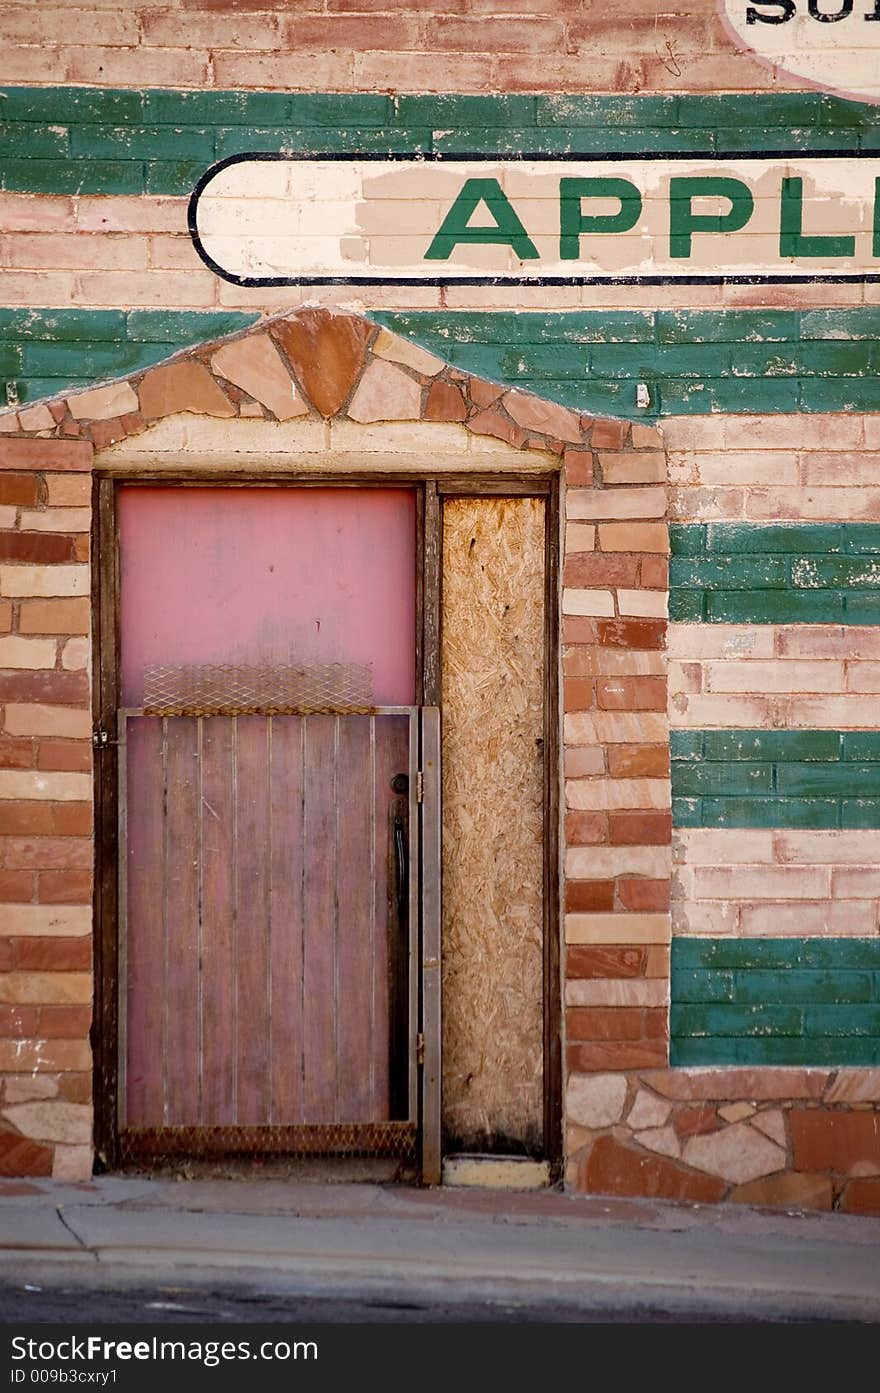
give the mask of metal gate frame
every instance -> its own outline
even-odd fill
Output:
[[[213,714],[204,708],[157,711],[141,708],[120,708],[117,713],[118,877],[116,1140],[123,1159],[171,1159],[243,1156],[329,1157],[392,1156],[418,1163],[423,1184],[440,1182],[440,708],[391,706],[352,710],[323,708],[321,715],[405,716],[409,719],[407,1003],[407,1116],[404,1120],[350,1123],[130,1127],[126,1125],[128,913],[127,856],[128,793],[127,746],[128,723],[132,718],[184,716],[199,718]],[[239,714],[274,716],[319,714],[314,709],[250,710]],[[193,1133],[198,1133],[198,1147],[193,1146]]]

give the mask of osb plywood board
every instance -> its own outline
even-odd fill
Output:
[[[446,500],[443,512],[442,655],[443,782],[443,1145],[450,1150],[541,1150],[543,1124],[542,991],[543,884],[544,501],[530,498],[472,498]]]

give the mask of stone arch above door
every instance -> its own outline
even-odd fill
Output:
[[[0,1057],[4,1104],[0,1141],[20,1171],[82,1178],[91,1170],[89,1098],[89,992],[85,975],[69,973],[70,939],[86,939],[92,927],[88,893],[91,781],[88,773],[93,724],[86,635],[89,625],[89,476],[94,466],[128,475],[191,466],[221,472],[329,473],[386,467],[398,473],[559,473],[565,530],[559,634],[564,682],[562,722],[563,894],[573,886],[564,917],[569,980],[564,1045],[569,1104],[566,1154],[572,1183],[584,1184],[581,1159],[593,1136],[579,1120],[586,1075],[615,1073],[624,1089],[636,1087],[637,1072],[667,1064],[670,830],[665,674],[666,599],[666,457],[656,428],[590,416],[467,374],[355,314],[308,308],[264,320],[240,335],[200,345],[145,371],[0,415],[0,480],[16,481],[0,507],[0,670],[1,736],[34,747],[0,789],[4,836],[44,840],[52,872],[77,872],[77,902],[62,906],[35,873],[32,903],[0,907],[23,936],[53,939],[36,972],[15,973],[14,989],[31,1009],[33,1039],[17,1039]],[[46,1026],[61,986],[80,1004],[52,1025],[68,1034],[45,1043]],[[42,617],[47,598],[68,628]],[[66,982],[49,982],[56,959]],[[75,827],[68,849],[57,832]]]

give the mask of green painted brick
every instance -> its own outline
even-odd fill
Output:
[[[590,354],[591,371],[600,376],[630,378],[634,375],[640,379],[655,377],[691,377],[700,379],[706,376],[719,377],[730,369],[731,351],[729,345],[696,346],[678,345],[647,345],[643,347],[626,344],[612,345],[596,345]]]
[[[836,1005],[857,1003],[870,1004],[873,999],[873,974],[867,971],[812,971],[789,967],[782,971],[748,970],[722,974],[725,983],[729,976],[732,980],[730,999],[734,1004],[831,1004]],[[680,996],[676,979],[673,984],[674,1000],[695,1001],[693,996]],[[811,1031],[805,1016],[805,1033],[833,1034],[838,1032],[830,1030]],[[717,974],[711,973],[706,974],[710,979]],[[718,1000],[706,997],[702,1000]]]
[[[603,155],[644,155],[646,135],[644,130],[613,126],[609,127],[568,125],[564,127],[543,125],[521,129],[482,129],[477,126],[442,130],[435,135],[434,149],[448,156],[475,152],[514,156]],[[654,128],[649,134],[653,153],[712,154],[716,147],[715,134],[711,129]]]
[[[693,760],[698,760],[702,757],[703,751],[704,733],[697,730],[680,730],[672,729],[670,733],[670,751],[672,759],[676,761]]]
[[[731,377],[713,379],[706,387],[711,390],[711,408],[712,412],[758,414],[762,413],[795,412],[800,402],[800,379],[771,378],[739,379]],[[686,400],[686,383],[664,383],[663,395],[664,409],[673,415],[674,404],[681,399],[682,405],[694,405],[694,399]]]
[[[865,798],[880,794],[880,764],[856,764],[848,761],[834,764],[792,762],[779,764],[777,768],[776,785],[780,793],[795,795],[835,794],[841,797],[855,793]]]
[[[521,347],[499,352],[497,360],[497,370],[505,381],[526,378],[534,380],[544,377],[559,379],[571,377],[583,380],[590,371],[590,349],[586,346],[547,347],[541,345],[525,345]]]
[[[880,339],[880,307],[854,307],[850,309],[813,309],[800,312],[802,340],[821,339],[834,339],[846,342],[858,339]]]
[[[656,312],[656,333],[659,344],[708,344],[721,343],[736,346],[736,352],[743,343],[789,342],[797,339],[799,330],[799,311],[748,311],[728,310],[723,312],[700,310],[663,310]]]
[[[20,308],[16,309],[0,309],[0,335],[5,340],[60,342],[71,340],[102,341],[119,341],[125,337],[126,312],[119,310],[88,310],[84,309]]]
[[[154,160],[145,163],[144,191],[150,195],[177,196],[188,196],[206,171],[206,161],[193,160],[170,161]]]
[[[748,104],[749,122],[757,126],[780,128],[783,133],[790,127],[811,127],[819,124],[821,109],[818,92],[810,93],[775,93],[771,94],[751,93],[745,99],[741,96],[717,94],[680,96],[676,119],[680,124],[707,125],[713,127],[731,126],[735,128],[742,128],[744,101]]]
[[[869,1005],[847,1004],[843,1005],[807,1005],[804,1010],[804,1034],[811,1037],[822,1037],[841,1036],[848,1037],[875,1036],[880,1047],[880,1004]]]
[[[705,524],[686,524],[672,523],[669,527],[670,550],[672,556],[692,556],[701,555],[705,552],[707,532]]]
[[[790,554],[839,552],[846,549],[846,526],[838,524],[787,524],[714,523],[706,525],[706,553],[727,555],[749,553],[764,555],[769,553]]]
[[[860,340],[851,342],[836,340],[801,342],[797,347],[797,359],[801,372],[806,375],[859,376],[865,373],[876,372],[880,358],[880,350],[875,342]]]
[[[682,1004],[673,1004],[670,1009],[670,1033],[674,1036],[799,1036],[803,1034],[804,1013],[798,1006],[776,1005]]]
[[[129,311],[125,316],[125,337],[133,341],[161,342],[168,344],[187,344],[205,341],[242,331],[256,322],[260,315],[241,311],[172,311],[147,309]]]
[[[815,591],[800,593],[788,591],[717,591],[708,593],[706,599],[706,617],[709,622],[732,623],[773,623],[777,624],[798,623],[818,624],[844,622],[846,617],[843,593],[838,591]],[[851,618],[848,622],[875,622],[867,620],[857,621]]]
[[[676,1039],[670,1040],[670,1061],[673,1067],[693,1067],[702,1065],[781,1066],[875,1066],[880,1063],[880,1039],[860,1038],[855,1039],[777,1038],[752,1039],[716,1038]]]
[[[672,975],[679,969],[786,969],[793,968],[815,971],[858,971],[863,969],[880,972],[880,936],[868,938],[843,937],[827,938],[744,938],[674,937],[671,946]]]
[[[710,591],[718,590],[729,591],[780,590],[786,586],[788,578],[785,558],[760,556],[740,556],[713,558],[687,558],[673,555],[670,562],[669,582],[671,588],[680,587]]]
[[[22,370],[22,350],[20,346],[9,344],[0,344],[0,374],[7,378],[17,378]]]
[[[847,829],[868,829],[880,827],[880,798],[843,798],[841,806],[841,827]]]
[[[71,153],[74,158],[100,159],[161,160],[194,159],[210,163],[214,159],[215,135],[213,129],[195,126],[169,126],[155,127],[74,125],[71,129]]]
[[[759,797],[738,797],[706,796],[703,800],[703,826],[718,828],[751,828],[832,829],[840,826],[841,816],[839,800],[831,798]]]
[[[840,379],[817,377],[800,379],[799,408],[807,413],[816,413],[858,411],[880,411],[880,377],[871,375],[853,379],[847,378]]]
[[[405,130],[413,126],[445,129],[464,126],[478,131],[483,128],[514,126],[518,127],[533,126],[536,122],[536,100],[535,96],[508,94],[495,96],[456,94],[438,95],[413,95],[399,96],[394,99],[394,123]]]
[[[880,624],[880,595],[874,594],[846,594],[845,599],[845,622],[853,624]]]
[[[678,828],[703,826],[703,816],[701,799],[695,798],[684,798],[672,796],[672,820],[673,826]]]
[[[394,129],[340,127],[330,128],[314,126],[297,128],[290,125],[280,128],[234,128],[217,131],[217,159],[248,152],[285,152],[314,155],[344,153],[354,157],[362,153],[394,154],[400,152],[401,142]],[[405,152],[414,154],[425,153],[432,149],[431,131],[411,129],[406,133]]]
[[[569,343],[652,342],[654,337],[654,311],[616,311],[611,314],[589,311],[567,314],[548,312],[499,312],[469,311],[452,313],[432,311],[373,311],[370,316],[400,335],[428,345],[445,343],[502,344],[508,347],[531,343],[562,345]]]
[[[144,166],[138,161],[100,161],[41,159],[21,159],[4,155],[0,160],[0,185],[4,190],[56,194],[141,194],[144,190]]]
[[[24,345],[22,372],[29,377],[56,377],[65,379],[69,376],[86,376],[93,381],[110,376],[119,376],[168,356],[168,346],[133,343],[97,344],[41,344],[29,343]]]
[[[842,737],[843,749],[843,759],[847,761],[880,761],[880,731],[869,730],[845,732]]]
[[[740,127],[730,126],[717,128],[716,140],[719,152],[735,154],[760,150],[810,154],[819,151],[840,151],[841,139],[838,131],[821,129],[814,125],[788,125],[782,132],[778,126],[760,126],[749,120]]]
[[[697,763],[672,763],[672,789],[676,796],[693,796],[722,795],[731,796],[755,794],[772,789],[773,766],[769,764],[751,764],[743,762],[715,763],[703,761]]]
[[[791,582],[797,589],[822,589],[853,588],[868,589],[880,586],[880,551],[876,557],[866,556],[819,557],[797,558],[791,562]]]
[[[691,591],[684,589],[675,589],[670,591],[668,605],[669,621],[675,623],[690,623],[703,621],[705,615],[705,607],[703,591]]]
[[[0,125],[0,147],[4,152],[19,158],[63,158],[69,153],[70,139],[68,128],[60,126],[48,127],[26,122],[7,122]],[[0,104],[0,121],[4,113]]]
[[[820,122],[824,125],[869,129],[875,128],[878,120],[878,114],[875,108],[828,94],[822,94],[820,98]]]
[[[697,969],[677,971],[672,982],[673,1003],[685,1004],[694,1003],[699,1004],[727,1002],[731,1004],[734,1000],[734,974],[730,972],[716,972]]]
[[[708,730],[702,733],[686,732],[691,735],[702,734],[701,744],[706,760],[742,760],[757,759],[773,761],[838,761],[841,756],[841,737],[838,732],[827,730]],[[880,742],[878,742],[878,758],[880,758]]]
[[[769,347],[764,345],[757,346],[745,344],[736,344],[732,352],[732,373],[734,378],[797,377],[801,371],[796,344]]]
[[[880,554],[880,524],[874,523],[853,523],[845,525],[844,532],[844,550],[851,555],[858,555],[868,553]]]
[[[678,125],[680,108],[678,99],[674,97],[655,96],[613,97],[581,95],[545,95],[536,97],[536,118],[539,125],[555,125],[634,127],[641,130]],[[712,127],[713,121],[689,121],[682,124]]]
[[[147,94],[136,91],[93,88],[24,86],[0,88],[0,120],[46,122],[66,124],[93,122],[139,122],[143,119],[144,101]]]
[[[95,378],[26,378],[18,383],[20,400],[24,402],[33,402],[38,400],[88,388],[94,385]]]
[[[246,126],[281,125],[291,121],[291,95],[284,93],[267,93],[240,91],[186,91],[163,89],[151,89],[143,92],[143,123],[155,125],[242,125]]]

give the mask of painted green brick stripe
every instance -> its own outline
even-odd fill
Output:
[[[203,312],[144,310],[0,309],[0,377],[17,381],[20,401],[25,402],[73,388],[85,387],[101,380],[137,372],[171,355],[179,349],[244,330],[259,317],[255,314],[235,311]]]
[[[587,311],[563,313],[444,311],[376,312],[381,323],[467,371],[534,392],[575,409],[633,419],[656,419],[666,415],[724,413],[805,413],[849,410],[880,411],[880,306],[848,310],[770,311],[733,310]],[[648,384],[651,404],[646,410],[635,407],[635,383]]]
[[[880,939],[744,939],[678,938],[673,940],[670,1026],[672,1064],[877,1064],[880,1060]]]
[[[678,827],[809,828],[880,828],[880,732],[871,730],[841,733],[829,730],[775,731],[743,730],[674,730],[670,734],[673,822]]]
[[[782,524],[766,526],[754,524],[684,524],[671,526],[670,617],[675,622],[880,624],[880,524]]]
[[[805,410],[880,409],[880,373],[845,376],[841,354],[855,353],[862,367],[880,352],[880,307],[855,307],[847,310],[771,311],[618,311],[561,313],[503,312],[373,312],[373,318],[470,372],[537,393],[580,410],[642,419],[680,412]],[[0,372],[5,380],[16,380],[23,401],[130,369],[118,358],[107,368],[98,346],[144,339],[120,329],[124,311],[49,310],[0,311]],[[200,317],[192,313],[167,311],[157,339],[178,347],[197,340],[190,332]],[[67,379],[62,360],[50,354],[48,370],[35,352],[24,353],[24,344],[52,346],[76,342],[79,356]],[[815,374],[777,380],[772,374],[782,355],[789,364],[798,353],[805,353],[802,366]],[[648,412],[635,407],[634,382],[648,380],[653,404]],[[817,375],[826,353],[828,377]],[[695,372],[699,365],[701,380],[674,374]],[[205,338],[230,330],[206,328]],[[703,555],[702,541],[694,541],[695,555]]]
[[[875,108],[811,93],[749,96],[750,125],[743,125],[743,97],[641,97],[469,96],[463,95],[390,97],[377,94],[314,94],[10,87],[0,90],[0,182],[3,188],[39,192],[186,194],[206,163],[245,150],[304,152],[495,153],[502,155],[621,152],[643,154],[648,141],[653,152],[739,153],[764,149],[808,153],[827,149],[853,151],[880,149],[880,117]]]

